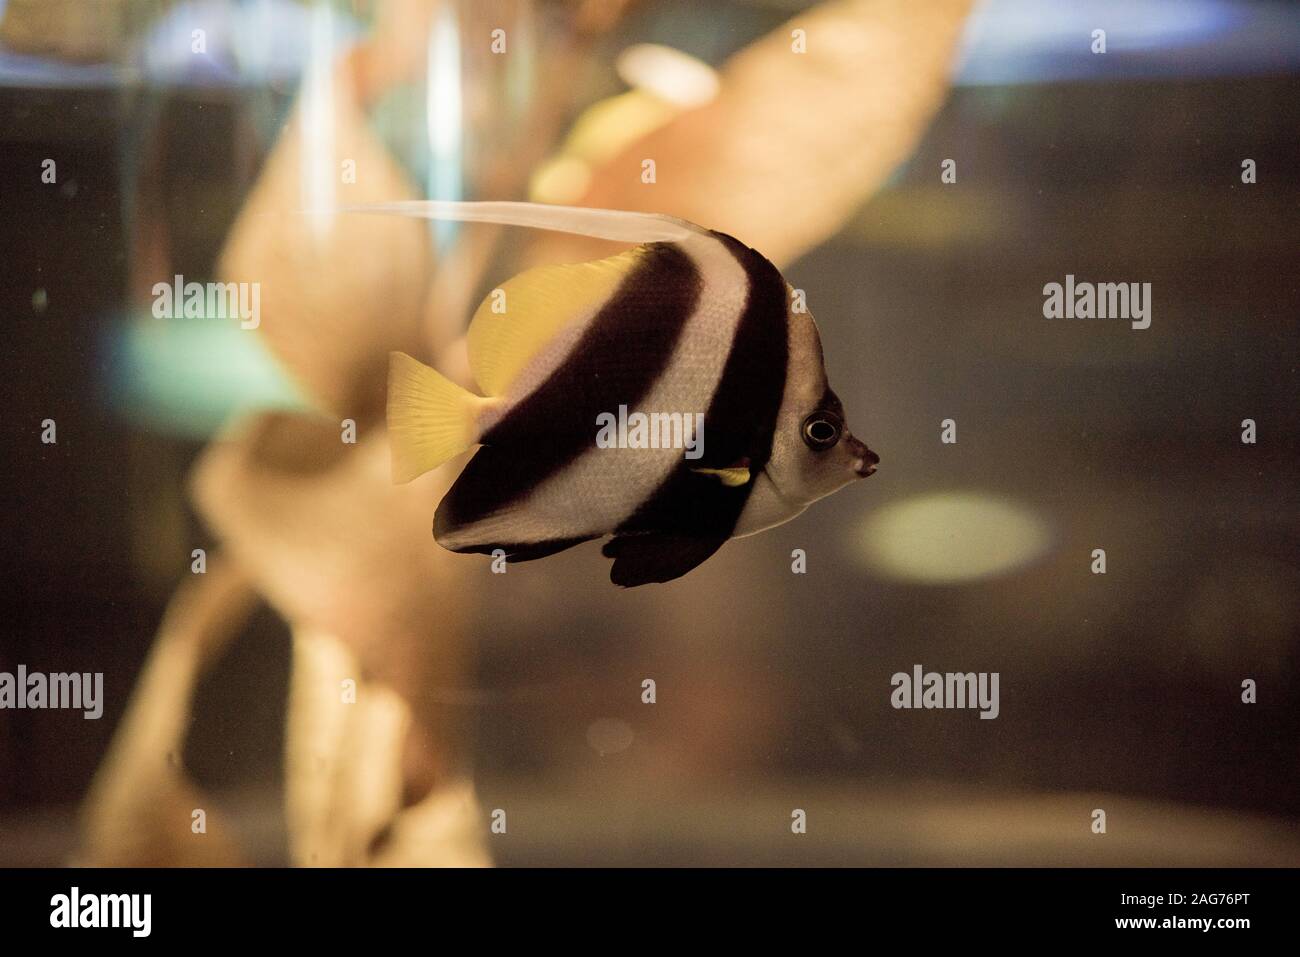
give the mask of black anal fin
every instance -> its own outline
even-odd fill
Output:
[[[633,587],[649,583],[662,583],[681,577],[709,558],[726,542],[728,536],[700,537],[674,533],[633,533],[612,538],[601,550],[604,555],[615,559],[610,575],[612,582],[623,587]]]
[[[504,552],[508,562],[526,562],[550,556],[601,536],[584,536],[563,539],[554,539],[531,543],[512,544],[500,542],[476,543],[448,549],[461,554],[491,554],[499,550]]]
[[[546,557],[558,553],[585,542],[590,541],[600,536],[588,536],[565,539],[559,539],[524,545],[510,546],[511,545],[498,546],[504,549],[508,562],[526,562]]]

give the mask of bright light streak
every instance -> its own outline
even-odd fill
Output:
[[[430,151],[428,195],[436,199],[453,200],[462,199],[463,123],[463,92],[459,26],[452,5],[443,3],[431,27],[428,44],[426,90],[426,120]],[[443,245],[454,237],[456,229],[454,222],[430,221],[437,243]]]
[[[335,206],[335,178],[334,82],[333,69],[334,59],[333,14],[328,0],[319,0],[311,9],[309,51],[302,89],[300,157],[304,209],[316,211],[327,210]],[[309,216],[313,236],[319,241],[326,236],[332,226],[333,214],[313,211]]]

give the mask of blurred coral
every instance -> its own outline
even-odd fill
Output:
[[[96,866],[145,866],[234,865],[245,858],[218,814],[209,813],[209,832],[197,841],[191,830],[191,814],[196,807],[211,811],[210,804],[183,772],[180,759],[189,721],[195,684],[243,624],[256,599],[248,580],[236,567],[213,556],[206,573],[179,589],[171,602],[122,724],[87,796],[83,813],[84,845],[78,863]]]

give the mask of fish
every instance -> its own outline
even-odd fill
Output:
[[[772,262],[734,237],[667,215],[516,202],[428,201],[357,205],[343,210],[539,228],[632,244],[630,249],[603,260],[529,268],[495,290],[477,307],[466,336],[470,370],[479,392],[467,390],[404,352],[390,353],[387,411],[393,482],[402,484],[478,447],[434,511],[433,534],[438,544],[454,552],[503,555],[512,563],[543,558],[600,538],[614,584],[625,587],[673,581],[702,564],[730,539],[748,536],[792,520],[819,499],[875,472],[880,457],[850,432],[842,403],[827,381],[820,335],[812,315]]]

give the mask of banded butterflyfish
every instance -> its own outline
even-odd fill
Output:
[[[435,510],[436,542],[455,552],[490,554],[499,549],[513,562],[542,558],[591,539],[609,538],[602,552],[613,559],[611,581],[626,587],[676,579],[706,560],[731,537],[748,535],[790,520],[815,501],[874,471],[879,458],[848,431],[842,404],[828,385],[818,331],[810,313],[794,307],[793,291],[768,259],[730,236],[662,215],[520,203],[422,201],[352,207],[346,209],[541,228],[633,244],[626,252],[599,261],[532,268],[506,282],[477,309],[466,336],[470,370],[482,394],[470,392],[404,353],[391,354],[387,413],[394,482],[405,483],[477,445],[478,449]],[[598,442],[601,425],[625,410],[635,410],[663,432],[646,441]],[[696,423],[702,413],[702,434],[675,428],[678,422]],[[668,436],[690,435],[692,455]]]

